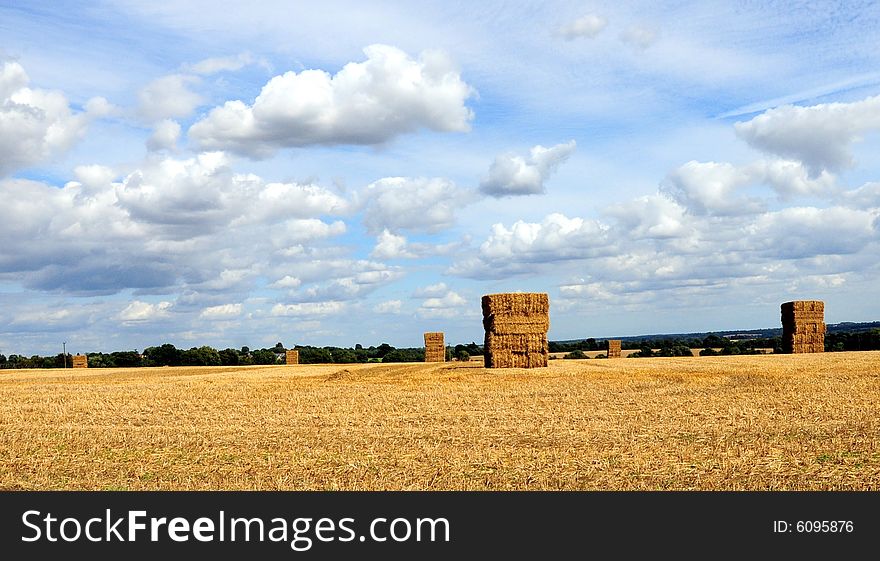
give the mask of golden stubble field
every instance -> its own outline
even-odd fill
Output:
[[[348,490],[685,490],[880,489],[880,352],[804,355],[551,361],[549,368],[486,370],[479,363],[395,364],[88,370],[0,371],[0,489],[169,490],[173,489]]]

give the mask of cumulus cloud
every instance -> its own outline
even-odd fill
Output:
[[[377,237],[376,244],[370,255],[374,258],[381,259],[390,259],[413,258],[417,256],[407,249],[407,241],[404,236],[393,234],[386,227]]]
[[[413,292],[413,298],[437,298],[445,295],[449,292],[449,288],[444,282],[434,284],[418,288]]]
[[[661,239],[680,238],[689,235],[692,231],[687,222],[684,208],[669,198],[660,194],[640,197],[628,202],[613,205],[606,210],[606,214],[616,218],[618,229],[623,230],[623,235],[630,239]]]
[[[242,304],[238,303],[229,303],[231,304],[226,304],[208,307],[203,310],[200,314],[200,317],[206,319],[226,319],[240,315],[242,311]]]
[[[171,74],[156,79],[145,86],[138,94],[138,105],[137,112],[143,119],[149,122],[157,122],[164,119],[188,117],[203,101],[202,96],[192,91],[191,87],[200,84],[200,79],[195,76],[184,74]]]
[[[368,185],[358,196],[364,211],[364,223],[371,232],[376,233],[386,230],[393,233],[402,230],[429,232],[437,232],[450,227],[454,223],[455,211],[476,199],[473,192],[458,187],[448,179],[436,178],[386,177]]]
[[[148,150],[153,151],[160,151],[162,150],[175,151],[177,146],[177,142],[180,136],[181,130],[180,124],[173,120],[165,119],[158,123],[146,143]]]
[[[443,132],[462,132],[468,130],[473,114],[464,102],[474,94],[472,88],[464,82],[449,58],[441,52],[425,51],[416,60],[397,48],[385,45],[373,45],[364,49],[366,61],[346,64],[335,76],[321,70],[290,71],[270,79],[251,106],[237,99],[211,110],[209,115],[189,128],[189,137],[204,149],[224,149],[255,157],[267,157],[280,148],[314,145],[357,144],[371,145],[384,143],[400,135],[426,129]]]
[[[500,223],[492,225],[490,235],[480,246],[476,255],[456,261],[448,271],[453,274],[477,278],[502,278],[513,275],[532,272],[535,266],[541,263],[588,258],[606,254],[611,250],[608,235],[609,227],[595,220],[588,220],[578,217],[571,218],[554,212],[539,223],[517,221],[509,228]]]
[[[102,108],[99,100],[92,100],[86,107],[94,110],[94,114],[73,112],[66,98],[61,92],[38,89],[28,87],[29,79],[24,69],[18,62],[0,61],[0,178],[18,170],[40,162],[69,149],[83,134],[90,118],[100,116]]]
[[[102,166],[78,166],[74,180],[60,188],[36,181],[0,180],[0,195],[9,218],[0,222],[0,236],[4,241],[0,256],[0,277],[9,276],[28,288],[80,294],[111,294],[127,288],[159,293],[193,287],[199,291],[246,290],[256,276],[282,258],[290,264],[315,258],[301,246],[320,251],[323,242],[346,232],[342,220],[326,221],[315,217],[336,214],[348,206],[345,200],[318,185],[268,183],[256,175],[233,173],[224,154],[208,153],[185,159],[152,158],[119,179],[113,169]],[[318,271],[316,279],[336,278],[343,275],[324,276]]]
[[[768,207],[766,198],[739,196],[737,192],[758,185],[768,185],[781,200],[807,196],[838,197],[840,193],[836,177],[824,169],[817,176],[811,176],[802,162],[789,160],[760,160],[740,166],[725,162],[701,162],[691,161],[670,172],[661,184],[661,191],[670,196],[694,214],[722,216],[731,216],[760,213]]]
[[[869,243],[880,239],[873,223],[879,213],[835,206],[827,208],[803,207],[792,207],[760,216],[748,230],[751,235],[749,246],[774,258],[789,259],[807,258],[822,255],[845,255],[857,253],[866,247]]]
[[[662,185],[662,189],[680,203],[696,214],[730,215],[753,214],[763,210],[762,201],[734,195],[736,190],[749,184],[752,180],[748,172],[730,163],[702,162],[690,161],[669,173]]]
[[[269,286],[273,288],[292,289],[298,288],[303,282],[298,278],[290,275],[285,275],[285,276],[270,284]]]
[[[389,283],[401,277],[403,273],[399,269],[393,268],[385,268],[387,269],[362,271],[355,274],[335,279],[322,285],[310,287],[291,297],[296,300],[309,302],[322,301],[348,301],[364,296]]]
[[[574,20],[560,27],[559,32],[565,39],[570,41],[577,38],[594,38],[607,26],[607,19],[594,14],[588,14]]]
[[[838,196],[840,192],[836,176],[824,169],[812,176],[802,162],[790,160],[774,159],[772,160],[761,160],[746,167],[747,173],[752,177],[769,185],[782,199],[788,199],[799,196]]]
[[[547,148],[537,145],[531,149],[529,155],[525,157],[510,153],[497,156],[491,166],[487,176],[480,182],[480,190],[485,194],[495,197],[536,194],[545,193],[544,183],[569,156],[575,150],[576,142],[572,141]]]
[[[413,293],[413,298],[425,298],[416,311],[419,316],[425,318],[451,318],[461,315],[464,307],[468,305],[468,301],[456,292],[448,289],[445,284],[441,283],[440,284],[426,287]]]
[[[769,110],[745,122],[739,122],[734,125],[737,135],[758,150],[784,158],[803,162],[814,178],[824,170],[834,171],[851,166],[853,161],[850,149],[852,143],[860,140],[863,134],[880,128],[880,95],[855,102],[820,104],[806,107],[786,105]]]
[[[160,318],[165,318],[170,315],[169,311],[172,307],[172,303],[167,301],[162,301],[154,304],[137,300],[135,300],[130,303],[119,313],[118,318],[126,323],[150,321]]]

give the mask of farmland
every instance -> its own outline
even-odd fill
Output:
[[[744,489],[880,489],[880,351],[814,354],[596,360],[551,360],[548,368],[486,370],[480,362],[222,367],[186,367],[62,370],[0,371],[0,489],[266,489],[444,490],[449,489],[525,490]]]

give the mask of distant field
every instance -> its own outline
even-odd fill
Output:
[[[598,360],[553,360],[545,370],[485,370],[480,363],[400,364],[0,371],[0,489],[415,489],[617,489],[880,489],[880,352],[823,354]]]

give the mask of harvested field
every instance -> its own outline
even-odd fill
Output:
[[[487,370],[479,362],[239,367],[0,371],[0,489],[520,489],[708,489],[857,489],[880,490],[880,352],[616,360],[551,361],[547,368]]]

